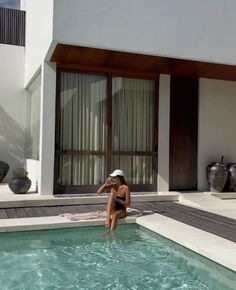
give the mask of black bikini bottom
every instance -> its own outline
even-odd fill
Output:
[[[126,207],[120,203],[119,202],[115,202],[115,210],[117,211],[118,210],[122,210],[126,209]],[[125,197],[118,197],[118,196],[116,197],[124,201],[125,199]]]

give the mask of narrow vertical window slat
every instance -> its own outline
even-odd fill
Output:
[[[13,45],[24,46],[25,46],[25,11],[5,8],[0,8],[0,43]]]

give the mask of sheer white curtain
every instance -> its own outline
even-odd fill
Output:
[[[61,99],[60,150],[99,151],[105,151],[105,138],[106,116],[106,78],[102,76],[65,72],[61,72]],[[60,159],[60,183],[64,185],[91,185],[101,183],[104,179],[105,157],[101,155],[83,155],[63,154]]]
[[[153,145],[153,113],[154,81],[150,80],[146,80],[114,77],[113,80],[113,100],[112,121],[113,143],[113,151],[136,151],[151,152]],[[134,156],[130,155],[114,155],[112,161],[112,168],[120,168],[126,172],[127,180],[130,184],[153,184],[153,175],[152,156]]]
[[[40,100],[41,78],[41,74],[39,74],[29,87],[28,89],[27,96],[27,121],[26,119],[27,124],[26,145],[26,157],[32,159],[39,160],[39,151],[40,119]]]

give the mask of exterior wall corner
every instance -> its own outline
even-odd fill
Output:
[[[40,132],[40,139],[39,158],[40,162],[39,175],[39,182],[38,186],[39,194],[44,195],[53,195],[54,173],[54,153],[55,131],[55,107],[56,85],[56,65],[51,63],[44,62],[42,66],[41,104]]]

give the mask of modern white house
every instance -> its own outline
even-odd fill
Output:
[[[13,168],[25,165],[32,181],[32,187],[41,194],[54,194],[93,193],[111,171],[119,167],[125,172],[132,191],[152,192],[192,190],[207,191],[206,166],[213,161],[220,161],[222,154],[226,163],[236,161],[236,2],[232,0],[90,0],[26,0],[21,3],[21,11],[1,8],[0,57],[0,159],[11,165],[6,181],[11,177]],[[11,41],[21,35],[17,43]],[[16,18],[19,24],[14,27]]]

